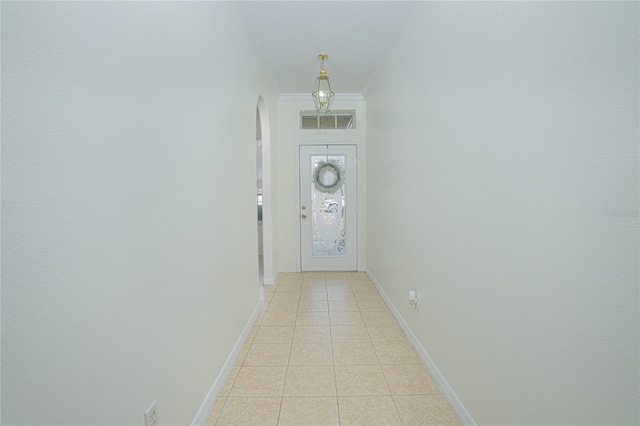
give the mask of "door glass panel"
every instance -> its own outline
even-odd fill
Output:
[[[311,205],[312,249],[312,256],[346,256],[345,229],[346,221],[345,208],[345,164],[346,158],[343,154],[333,156],[311,156]]]

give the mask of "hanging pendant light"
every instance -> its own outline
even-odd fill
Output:
[[[324,68],[324,60],[328,59],[328,54],[324,53],[317,56],[321,63],[320,75],[316,79],[312,93],[312,95],[317,112],[322,113],[330,112],[334,96],[335,95],[331,88],[328,77]]]

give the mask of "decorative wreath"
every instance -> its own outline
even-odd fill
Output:
[[[337,162],[332,160],[327,161],[320,161],[316,167],[313,174],[314,186],[319,192],[326,193],[334,193],[343,185],[345,172],[341,165]]]

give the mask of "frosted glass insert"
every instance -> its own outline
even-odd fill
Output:
[[[311,156],[311,164],[311,204],[312,256],[346,256],[345,229],[345,162],[346,158],[343,154],[333,156]]]

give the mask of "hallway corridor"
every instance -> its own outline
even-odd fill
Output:
[[[380,295],[365,273],[282,273],[274,286],[261,286],[261,311],[205,425],[436,425],[454,425],[460,423]]]

